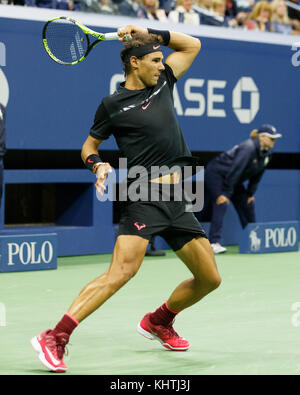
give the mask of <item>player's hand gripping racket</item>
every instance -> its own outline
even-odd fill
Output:
[[[102,33],[96,32],[76,21],[68,17],[56,17],[47,22],[44,26],[43,31],[43,41],[46,51],[51,58],[56,62],[63,65],[74,65],[85,59],[93,48],[99,43],[103,41],[121,39],[117,32],[109,33]],[[131,35],[125,35],[122,40],[127,40],[131,39]],[[91,42],[90,36],[97,39]]]

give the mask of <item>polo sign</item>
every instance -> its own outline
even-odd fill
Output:
[[[22,235],[0,236],[0,272],[11,272],[50,269],[57,269],[57,234],[52,233],[50,234]]]
[[[248,224],[244,231],[242,232],[239,243],[239,249],[240,253],[268,253],[275,252],[298,251],[299,247],[299,221],[292,221],[290,222],[283,222],[277,223],[273,222],[267,223],[254,223]]]

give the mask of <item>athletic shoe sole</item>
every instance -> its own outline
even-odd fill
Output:
[[[140,322],[137,326],[137,330],[139,334],[143,335],[145,337],[150,340],[156,340],[158,341],[166,348],[173,351],[185,351],[189,349],[189,346],[185,347],[174,347],[167,343],[163,342],[160,338],[156,336],[152,333],[147,331],[141,327]]]
[[[30,342],[33,348],[39,355],[39,359],[44,366],[51,371],[58,373],[63,373],[67,371],[68,370],[61,367],[56,367],[50,364],[46,359],[43,351],[42,350],[41,346],[37,338],[37,335],[30,340]]]

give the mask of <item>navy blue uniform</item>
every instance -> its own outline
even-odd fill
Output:
[[[271,150],[265,151],[261,150],[258,138],[250,138],[238,145],[214,158],[206,167],[204,179],[205,185],[205,196],[204,207],[202,211],[196,214],[199,221],[211,221],[209,238],[211,243],[219,243],[221,240],[221,234],[223,219],[227,207],[227,203],[216,205],[217,196],[224,195],[230,199],[238,213],[243,228],[250,222],[256,222],[254,202],[247,204],[247,199],[255,194],[258,184],[271,157]],[[247,186],[243,185],[245,181],[248,181]]]

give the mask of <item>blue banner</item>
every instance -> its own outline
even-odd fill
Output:
[[[289,222],[280,222],[258,223],[254,223],[248,224],[244,231],[240,231],[239,249],[240,253],[272,253],[277,252],[298,251],[299,247],[299,221],[291,221]]]
[[[242,41],[210,37],[202,37],[195,27],[195,35],[201,39],[202,49],[188,72],[179,80],[174,92],[174,104],[176,113],[188,144],[194,151],[221,151],[226,150],[248,137],[251,130],[258,127],[263,123],[273,123],[285,137],[276,143],[275,152],[300,152],[300,120],[298,113],[300,94],[300,68],[294,60],[298,55],[297,46]],[[44,22],[2,18],[0,26],[1,52],[5,44],[5,67],[0,69],[8,83],[9,95],[7,115],[7,148],[12,149],[80,149],[88,134],[97,108],[103,97],[113,92],[123,77],[120,55],[122,45],[119,41],[101,43],[94,48],[86,60],[75,66],[64,66],[57,64],[49,58],[44,49],[42,41],[42,29]],[[116,149],[115,139],[111,138],[102,145],[101,149]],[[114,30],[100,25],[96,26],[88,25],[95,30],[105,32]],[[164,51],[165,59],[170,51],[166,47]],[[262,40],[269,35],[261,35]],[[183,24],[177,24],[178,30]],[[74,19],[79,16],[73,13]],[[252,33],[248,32],[250,39]]]
[[[0,272],[14,272],[38,270],[53,269],[57,269],[57,234],[53,233],[52,234],[18,235],[4,236],[0,236]]]

